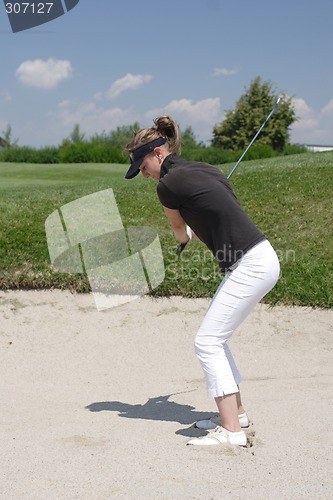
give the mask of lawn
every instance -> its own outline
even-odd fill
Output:
[[[165,263],[166,277],[163,283],[153,291],[153,295],[181,295],[189,297],[203,297],[212,295],[221,277],[216,265],[210,254],[200,242],[194,242],[188,245],[180,257],[175,254],[177,243],[156,196],[156,184],[152,181],[146,181],[140,176],[133,180],[124,180],[126,165],[88,164],[42,165],[0,163],[0,289],[26,289],[65,288],[80,292],[89,291],[89,282],[84,274],[68,274],[52,271],[45,234],[45,220],[55,210],[70,202],[90,194],[112,187],[124,226],[149,226],[157,230],[161,241]],[[321,153],[313,153],[246,162],[242,162],[231,179],[231,183],[243,207],[254,221],[270,240],[279,255],[282,273],[278,285],[264,298],[267,303],[312,306],[332,308],[333,268],[332,204],[333,168],[333,152]],[[228,173],[234,165],[223,165],[223,172]]]

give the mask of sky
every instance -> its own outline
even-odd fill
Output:
[[[0,1],[0,137],[10,124],[13,139],[17,139],[20,146],[42,147],[61,144],[77,123],[87,139],[96,134],[109,133],[119,126],[128,126],[138,121],[141,127],[151,126],[154,118],[167,114],[178,122],[182,130],[190,126],[197,140],[209,143],[214,125],[222,122],[226,111],[235,107],[237,101],[257,76],[270,83],[277,95],[284,93],[292,97],[298,121],[291,126],[290,137],[292,143],[333,145],[333,0],[179,0],[81,0],[71,11],[46,24],[16,33],[12,32],[4,3]]]

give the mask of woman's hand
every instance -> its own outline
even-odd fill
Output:
[[[170,222],[172,228],[177,239],[181,244],[189,242],[195,236],[193,232],[189,226],[185,222],[180,213],[178,209],[171,209],[164,207],[164,210]]]

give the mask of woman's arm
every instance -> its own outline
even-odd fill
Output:
[[[176,237],[180,243],[186,243],[190,240],[189,233],[187,226],[178,209],[170,209],[166,207],[163,207],[167,217],[169,220],[173,230]],[[192,231],[193,238],[198,239],[194,232]]]

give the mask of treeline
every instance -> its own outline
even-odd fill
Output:
[[[71,134],[58,146],[51,146],[39,148],[34,148],[27,146],[19,146],[16,142],[12,143],[8,142],[0,153],[0,162],[48,164],[69,163],[128,163],[128,156],[123,150],[123,146],[130,141],[133,135],[133,131],[141,128],[137,122],[132,125],[120,127],[108,134],[104,133],[95,135],[87,139],[80,129],[79,125],[75,126]],[[182,132],[182,156],[186,159],[206,162],[215,165],[235,162],[244,151],[227,149],[220,146],[209,146],[197,141],[191,127]],[[245,156],[244,160],[251,160],[276,156],[301,153],[306,151],[304,146],[287,144],[282,151],[275,150],[269,145],[259,143],[253,145]]]
[[[3,149],[0,153],[0,162],[28,163],[45,164],[70,163],[127,163],[129,158],[124,155],[121,149],[104,145],[95,145],[87,142],[77,144],[69,144],[64,146],[54,147],[45,147],[38,149],[26,146],[21,147],[17,146]]]
[[[278,98],[270,82],[263,82],[259,76],[251,82],[249,87],[236,103],[235,108],[226,112],[225,119],[213,128],[213,136],[209,146],[197,141],[191,127],[186,128],[182,133],[183,146],[182,155],[185,159],[201,161],[215,165],[237,161],[254,136],[260,125],[267,122],[268,112],[272,113],[274,105],[275,113],[262,131],[256,142],[249,150],[245,156],[245,160],[267,158],[275,156],[300,153],[307,151],[304,146],[290,144],[289,135],[289,126],[297,120],[292,98],[284,94]],[[0,153],[0,161],[6,162],[31,163],[128,163],[128,156],[122,149],[131,139],[134,131],[140,129],[140,125],[136,121],[133,125],[119,127],[108,134],[104,133],[86,139],[85,134],[81,133],[79,124],[75,125],[71,134],[57,147],[47,147],[36,149],[27,146],[19,147],[16,140],[11,140],[11,128],[9,124],[4,134],[4,139],[0,143],[4,148]],[[277,108],[277,101],[281,102]]]

